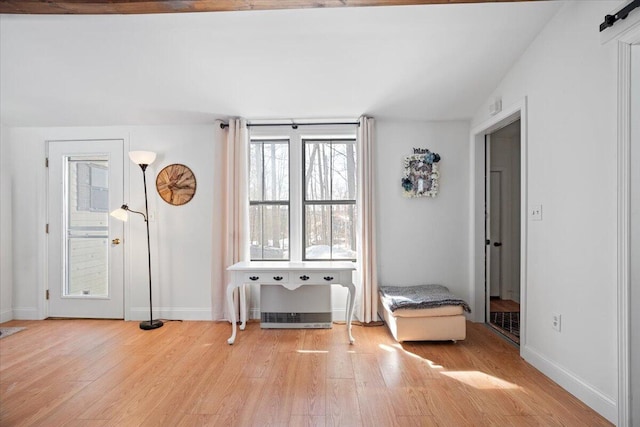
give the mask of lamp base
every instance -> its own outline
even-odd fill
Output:
[[[163,326],[163,322],[162,321],[157,319],[157,320],[148,321],[144,321],[140,322],[139,327],[140,325],[140,329],[147,330],[151,330],[159,328]]]

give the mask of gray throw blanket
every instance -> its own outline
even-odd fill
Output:
[[[440,285],[417,285],[415,286],[380,286],[379,291],[381,295],[383,304],[392,312],[398,309],[414,309],[433,308],[450,305],[458,306],[462,306],[463,310],[470,313],[471,309],[467,303],[450,292],[447,287]]]

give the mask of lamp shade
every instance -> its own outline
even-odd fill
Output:
[[[110,215],[119,220],[126,222],[128,219],[128,211],[121,207],[111,212]]]
[[[156,153],[148,151],[130,151],[129,154],[130,159],[135,163],[139,165],[149,165],[155,161],[156,157]]]

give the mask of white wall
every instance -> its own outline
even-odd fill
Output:
[[[468,145],[469,123],[464,121],[442,122],[391,121],[378,120],[376,126],[376,158],[378,275],[379,283],[383,285],[442,284],[463,298],[468,299],[468,271],[469,255],[468,251],[469,159]],[[426,148],[440,155],[440,189],[437,197],[407,199],[402,196],[401,181],[404,157],[412,154],[414,148]]]
[[[155,212],[156,220],[150,223],[153,275],[157,298],[154,302],[154,312],[160,317],[172,319],[195,320],[211,319],[211,270],[212,244],[213,201],[214,172],[212,168],[217,125],[197,126],[136,127],[131,130],[130,150],[145,149],[156,151],[159,157],[147,170],[150,213]],[[135,267],[146,264],[146,242],[144,238],[144,221],[130,221],[132,234],[131,281],[131,314],[134,319],[143,320],[148,317],[148,295],[147,286],[137,286],[147,283],[147,269]],[[175,163],[185,164],[192,170],[196,178],[197,188],[193,199],[185,205],[173,206],[163,201],[155,189],[155,177],[164,167]],[[140,167],[130,162],[130,191],[129,204],[133,209],[144,210],[144,197]]]
[[[155,213],[156,219],[150,223],[154,293],[154,311],[158,317],[180,319],[211,319],[211,256],[213,171],[211,165],[217,136],[214,125],[180,126],[101,127],[89,128],[7,128],[3,134],[2,153],[10,152],[2,166],[2,194],[11,194],[10,212],[4,216],[6,208],[2,206],[2,252],[10,251],[11,268],[5,269],[4,254],[2,278],[3,306],[5,293],[11,286],[12,294],[13,318],[36,319],[47,313],[44,298],[46,261],[45,256],[46,191],[45,141],[52,139],[124,139],[128,150],[152,150],[158,152],[158,159],[147,170],[150,212]],[[132,218],[127,224],[125,233],[127,237],[125,287],[128,310],[125,314],[128,319],[143,320],[148,316],[146,241],[144,222]],[[170,163],[184,163],[192,169],[198,182],[196,194],[189,204],[176,207],[166,204],[155,191],[155,177],[162,168]],[[127,159],[129,183],[125,185],[125,195],[130,194],[127,201],[134,210],[144,210],[144,193],[140,168]],[[11,231],[11,240],[7,242],[5,231],[8,227]]]
[[[0,126],[0,193],[1,197],[0,202],[0,323],[13,319],[12,302],[12,233],[12,219],[11,210],[13,194],[11,176],[9,172],[10,156],[9,147],[6,141],[6,128]]]
[[[528,221],[526,319],[526,341],[522,349],[524,358],[613,422],[617,418],[616,263],[616,50],[615,44],[601,45],[597,26],[614,5],[610,2],[591,1],[569,3],[554,17],[490,96],[474,118],[474,125],[488,120],[488,105],[494,97],[502,97],[503,106],[513,105],[528,97],[528,203],[543,205],[543,221]],[[562,332],[555,332],[551,326],[551,313],[562,314]]]
[[[45,226],[46,222],[45,153],[44,137],[36,129],[26,132],[13,128],[5,128],[2,144],[6,154],[8,151],[7,162],[3,166],[3,177],[9,184],[10,201],[8,219],[11,232],[11,241],[2,244],[2,249],[10,251],[11,265],[10,271],[6,273],[10,282],[12,298],[12,317],[18,319],[38,319],[44,306],[45,248]]]

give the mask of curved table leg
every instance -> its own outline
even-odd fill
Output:
[[[247,318],[246,295],[246,286],[247,285],[243,284],[239,287],[240,291],[240,322],[241,320],[240,330],[245,330],[246,326]]]
[[[353,344],[355,341],[352,334],[351,323],[352,321],[355,303],[355,286],[353,283],[349,283],[345,285],[348,289],[347,306],[347,320],[346,322],[349,339],[350,344]]]
[[[237,329],[236,320],[237,322],[234,300],[234,291],[236,287],[233,283],[229,283],[227,287],[227,300],[232,328],[232,333],[231,337],[227,340],[228,344],[233,344],[235,340],[236,336]]]

